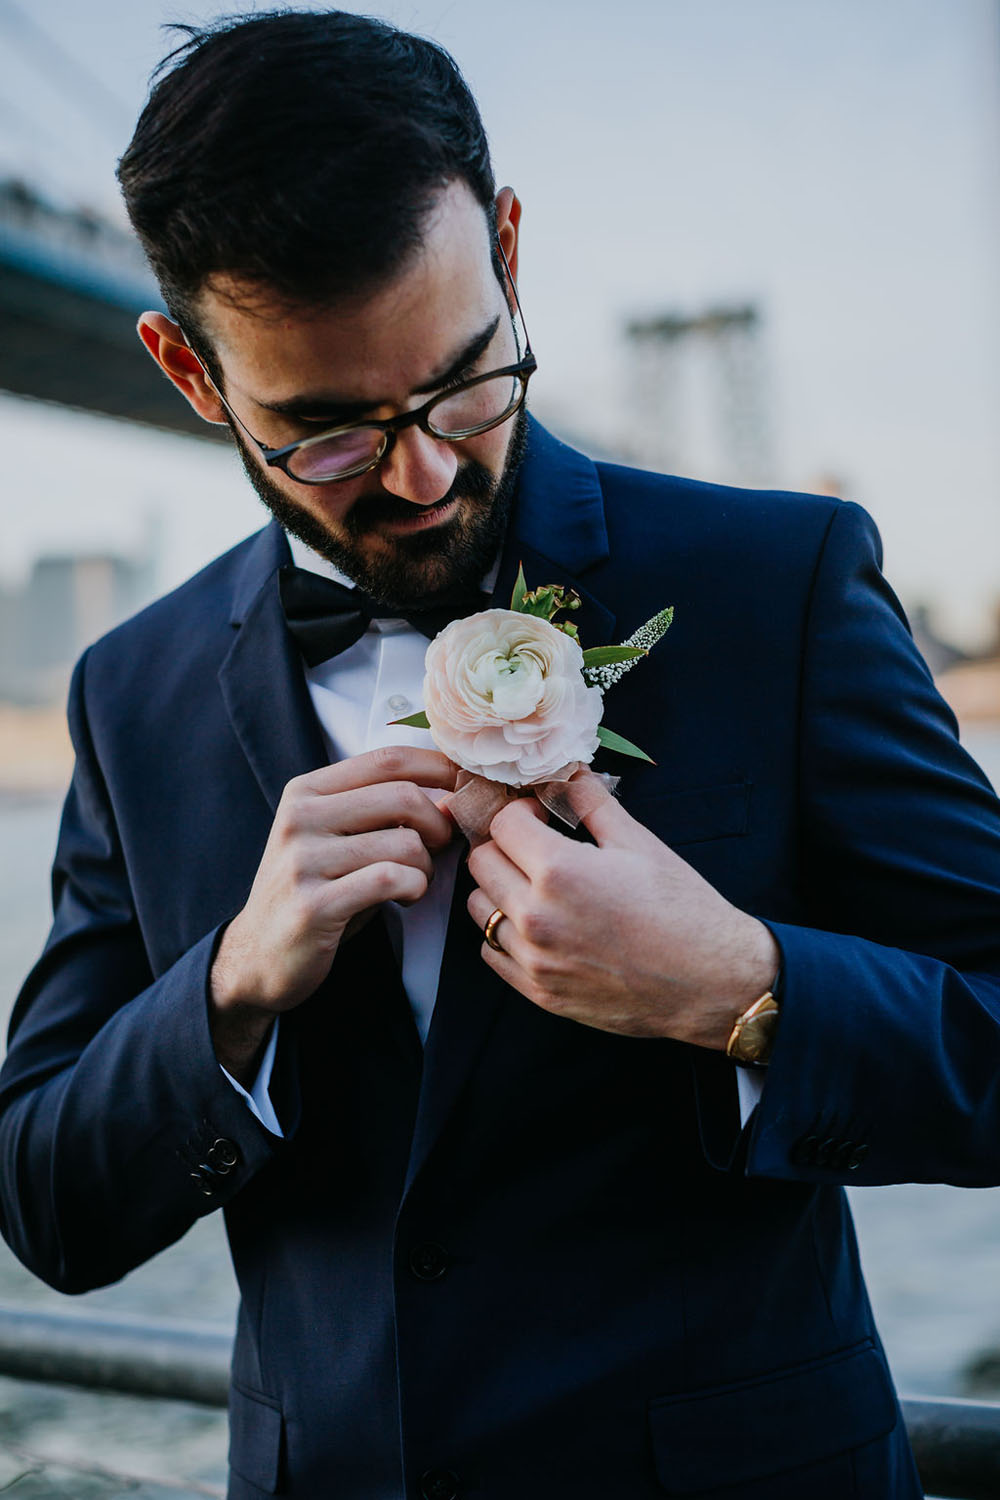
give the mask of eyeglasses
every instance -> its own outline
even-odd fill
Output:
[[[355,477],[372,470],[390,453],[398,433],[412,425],[441,441],[458,442],[484,433],[510,419],[524,403],[529,378],[537,368],[510,268],[501,246],[496,241],[525,336],[523,357],[517,362],[447,387],[419,407],[384,421],[366,420],[339,425],[275,449],[255,438],[205,372],[226,411],[259,450],[266,466],[279,468],[299,483],[321,485]],[[509,307],[517,343],[517,327]]]

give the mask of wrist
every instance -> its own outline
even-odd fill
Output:
[[[766,991],[776,991],[782,963],[781,950],[771,930],[759,919],[747,917],[753,928],[753,941],[748,947],[747,962],[742,985],[742,1004],[737,1014],[742,1014],[746,1007]]]
[[[210,1033],[217,1060],[243,1087],[248,1087],[254,1076],[274,1018],[272,1012],[249,999],[237,965],[233,963],[231,943],[226,943],[232,928],[227,928],[223,935],[210,971],[208,1001]]]
[[[726,1056],[739,1065],[752,1068],[765,1068],[769,1062],[780,1018],[779,991],[781,982],[782,964],[781,951],[769,929],[757,921],[757,926],[766,937],[761,943],[759,964],[754,973],[754,981],[750,988],[759,991],[740,1012],[735,1019],[725,1045]],[[763,989],[759,988],[763,973],[773,973]]]
[[[781,968],[781,951],[770,929],[757,919],[741,913],[745,924],[732,967],[732,978],[725,991],[725,995],[712,1010],[709,1031],[700,1039],[701,1045],[724,1052],[728,1051],[737,1024],[762,997],[774,991]]]
[[[241,961],[238,919],[234,919],[224,928],[217,946],[209,977],[210,999],[213,1010],[220,1015],[254,1009],[253,992],[245,977],[245,963]]]

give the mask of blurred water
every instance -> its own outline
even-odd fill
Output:
[[[1000,1189],[963,1190],[942,1186],[906,1185],[851,1192],[865,1268],[880,1325],[899,1386],[908,1392],[958,1393],[963,1362],[986,1344],[1000,1347]],[[185,1239],[116,1285],[73,1300],[72,1306],[233,1324],[236,1292],[219,1214],[199,1222]],[[46,931],[48,873],[60,810],[56,800],[41,799],[26,803],[0,802],[0,846],[4,851],[0,887],[0,1020],[18,983],[40,948]],[[67,1305],[67,1300],[38,1282],[0,1244],[0,1302],[38,1308]],[[999,726],[965,735],[969,747],[997,783],[1000,779],[1000,730]]]

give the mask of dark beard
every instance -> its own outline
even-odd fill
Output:
[[[468,503],[451,521],[411,535],[394,537],[390,548],[375,556],[365,556],[352,543],[374,530],[378,523],[413,515],[413,502],[385,493],[360,498],[339,522],[344,538],[332,536],[324,524],[284,494],[245,445],[241,434],[229,423],[245,471],[258,496],[281,526],[327,560],[381,604],[406,610],[427,605],[436,595],[454,589],[475,588],[493,565],[505,534],[527,441],[527,416],[523,407],[516,414],[506,461],[499,478],[475,459],[460,463],[451,486],[437,505],[443,506],[455,497]]]

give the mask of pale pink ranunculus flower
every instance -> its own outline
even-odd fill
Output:
[[[583,655],[579,643],[545,619],[509,610],[491,609],[450,623],[430,644],[425,657],[424,707],[435,744],[452,760],[469,772],[516,787],[550,779],[571,762],[589,763],[598,747],[597,729],[604,709],[601,690],[587,685],[583,677]]]

